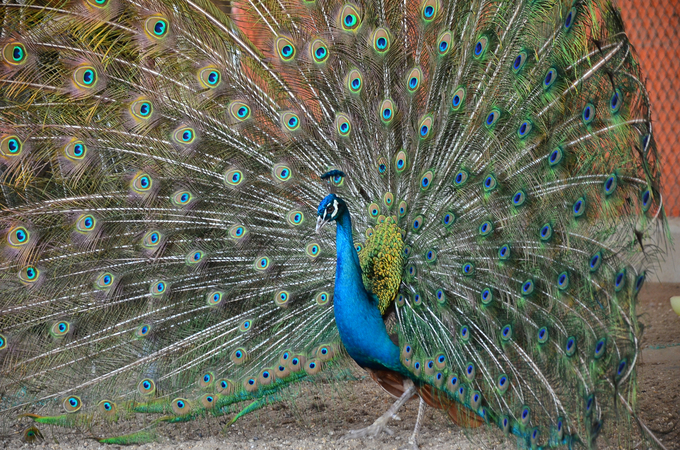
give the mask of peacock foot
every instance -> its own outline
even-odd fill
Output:
[[[412,382],[408,381],[408,387],[402,395],[383,415],[373,422],[373,424],[363,429],[351,431],[344,436],[343,439],[357,439],[370,437],[373,438],[383,432],[387,433],[391,436],[395,433],[387,427],[388,422],[393,419],[401,420],[396,415],[400,407],[415,394],[416,390]]]
[[[362,429],[349,431],[346,435],[344,435],[343,439],[352,439],[373,438],[384,432],[391,436],[395,434],[391,429],[387,427],[387,424],[391,418],[391,416],[381,416],[369,426]]]

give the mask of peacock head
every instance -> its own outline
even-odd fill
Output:
[[[323,199],[319,205],[317,213],[318,214],[316,228],[317,233],[328,223],[337,220],[347,208],[346,203],[342,199],[331,193]]]

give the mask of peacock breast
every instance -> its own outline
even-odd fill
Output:
[[[400,286],[404,263],[404,231],[398,227],[394,218],[388,217],[366,231],[367,239],[364,246],[360,249],[358,254],[362,273],[362,278],[364,286],[368,292],[374,294],[379,300],[378,307],[383,315],[395,298]]]

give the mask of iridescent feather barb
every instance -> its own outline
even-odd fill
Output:
[[[90,429],[102,443],[140,443],[154,439],[153,424],[239,412],[231,420],[286,397],[289,386],[321,377],[338,382],[353,359],[400,401],[368,431],[378,431],[412,394],[447,413],[459,425],[514,434],[525,447],[593,446],[601,433],[628,447],[636,414],[635,368],[640,353],[635,298],[660,252],[639,242],[665,225],[647,91],[616,7],[604,0],[341,1],[235,2],[231,18],[207,1],[56,0],[41,2],[6,2],[0,5],[0,226],[3,238],[0,254],[0,415],[6,424],[34,419],[23,439],[39,440],[41,424]],[[104,435],[92,425],[127,420],[135,414],[152,417],[151,427],[126,435]],[[336,221],[336,237],[322,225]]]

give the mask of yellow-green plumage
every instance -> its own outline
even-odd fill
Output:
[[[367,229],[367,239],[365,245],[359,252],[359,258],[363,275],[363,282],[366,289],[375,294],[379,300],[379,308],[383,315],[396,296],[401,282],[401,277],[403,270],[403,254],[404,246],[402,238],[402,231],[398,227],[392,217],[388,217],[373,228]]]

